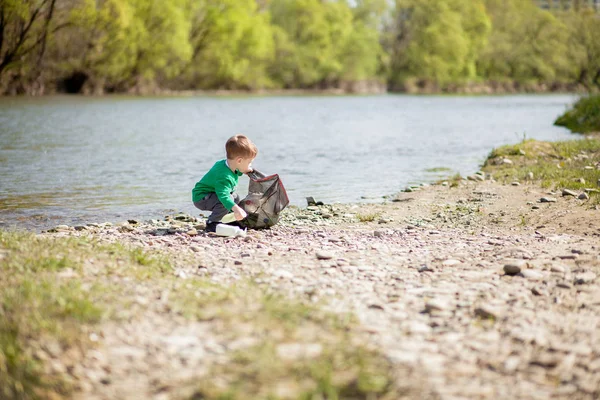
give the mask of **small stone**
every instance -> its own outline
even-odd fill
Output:
[[[307,205],[310,206],[316,206],[316,203],[314,197],[310,196],[308,197],[306,197]]]
[[[189,236],[196,236],[198,235],[198,231],[196,229],[192,229],[188,231],[185,233]]]
[[[502,314],[500,310],[494,307],[487,305],[483,305],[475,309],[475,315],[481,318],[486,319],[498,319],[501,315]]]
[[[203,250],[200,247],[193,245],[191,247],[190,245],[190,250],[192,250],[194,252],[200,252]]]
[[[527,174],[527,178],[528,180],[532,180],[534,179],[534,175],[533,172],[528,172]]]
[[[461,261],[454,259],[449,259],[442,262],[442,265],[447,266],[454,266],[462,263],[461,262]]]
[[[510,159],[506,158],[505,158],[503,159],[502,160],[502,164],[513,164],[513,163]]]
[[[316,254],[317,259],[322,260],[328,260],[333,258],[333,254],[323,251],[317,251]]]
[[[234,265],[241,265],[243,264],[242,261],[238,260],[235,260],[234,263]]]
[[[55,227],[55,230],[58,231],[65,231],[70,229],[68,225],[59,225]]]
[[[531,209],[535,210],[540,209],[540,207],[536,205],[535,205],[531,207],[533,208]]]
[[[552,203],[557,202],[557,199],[552,197],[542,197],[541,199],[540,197],[540,202],[543,203]]]
[[[375,230],[374,232],[374,236],[377,237],[381,237],[385,236],[386,233],[385,230]]]
[[[503,269],[506,275],[516,275],[520,273],[522,268],[527,264],[523,263],[520,263],[516,262],[514,263],[509,263],[504,265]]]
[[[590,271],[589,271],[581,273],[575,275],[575,284],[579,285],[584,284],[589,284],[594,282],[596,278],[596,274]]]
[[[577,196],[577,192],[574,191],[569,189],[563,189],[562,194],[562,196],[571,196],[575,197]]]
[[[525,278],[531,280],[538,280],[543,278],[544,276],[541,272],[532,270],[523,270],[522,272],[521,270],[521,275]]]
[[[510,184],[513,186],[520,186],[520,183],[516,181],[515,181]]]
[[[443,311],[449,309],[449,305],[445,302],[441,300],[437,299],[433,299],[429,301],[428,301],[425,306],[425,311],[430,313],[433,311]]]
[[[581,200],[587,200],[589,199],[589,195],[586,193],[584,192],[578,195],[580,196],[576,197]]]
[[[565,272],[565,268],[563,266],[559,265],[552,265],[550,269],[552,273],[553,272],[559,273],[563,273]]]

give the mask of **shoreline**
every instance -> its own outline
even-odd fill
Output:
[[[52,91],[39,95],[17,94],[1,94],[0,98],[40,98],[57,96],[98,98],[107,97],[192,97],[265,96],[368,96],[389,94],[390,95],[461,95],[470,96],[503,95],[550,94],[577,94],[581,95],[600,92],[600,88],[587,88],[578,84],[548,83],[491,82],[483,83],[451,84],[447,87],[439,87],[436,83],[411,81],[395,88],[375,87],[360,88],[356,89],[350,88],[300,89],[218,89],[202,90],[186,89],[178,90],[166,89],[134,90],[126,92],[107,92],[95,93],[91,92],[71,93]]]

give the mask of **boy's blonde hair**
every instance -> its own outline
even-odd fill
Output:
[[[258,155],[258,150],[256,146],[246,136],[242,135],[235,135],[228,139],[225,146],[228,159],[234,159],[238,157],[254,159]]]

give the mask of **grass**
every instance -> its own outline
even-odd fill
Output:
[[[138,249],[129,250],[120,245],[105,245],[81,238],[46,238],[23,232],[0,231],[0,399],[25,399],[67,396],[74,390],[68,377],[48,372],[36,353],[49,344],[55,343],[60,352],[74,346],[83,350],[91,345],[86,334],[87,327],[97,324],[107,317],[111,309],[119,306],[107,304],[119,297],[112,289],[94,282],[85,282],[82,278],[85,269],[91,262],[102,267],[99,275],[129,275],[141,280],[150,278],[169,270],[169,265],[159,256],[147,254]]]
[[[600,95],[591,95],[586,97],[583,97],[577,101],[573,107],[555,121],[555,125],[566,127],[575,133],[587,133],[600,132]]]
[[[234,351],[227,362],[214,365],[207,375],[211,378],[199,383],[191,399],[197,400],[224,399],[383,399],[397,399],[403,391],[396,383],[394,369],[388,360],[360,339],[354,319],[348,315],[336,315],[324,312],[315,305],[311,305],[266,292],[250,283],[242,283],[224,293],[218,294],[218,289],[203,287],[199,290],[209,290],[216,301],[208,306],[200,295],[186,301],[186,307],[196,310],[198,319],[204,319],[209,315],[220,322],[223,335],[233,342],[243,338],[250,344]],[[192,305],[195,298],[198,304]],[[214,309],[207,312],[206,307]]]
[[[381,216],[381,213],[375,212],[376,213],[372,213],[360,214],[360,213],[356,215],[358,220],[361,222],[365,223],[368,222],[373,222],[373,221]]]
[[[203,278],[177,279],[167,256],[117,244],[108,245],[86,238],[44,237],[28,233],[0,231],[0,398],[9,400],[24,399],[67,398],[75,392],[74,381],[68,375],[54,372],[44,360],[56,358],[59,363],[66,350],[76,348],[82,356],[92,345],[88,335],[105,321],[120,322],[119,310],[127,309],[135,290],[130,289],[140,284],[172,292],[165,318],[183,315],[189,320],[208,322],[214,333],[229,345],[226,358],[212,365],[205,379],[195,380],[187,385],[194,399],[381,399],[396,399],[419,388],[413,381],[398,381],[398,371],[385,356],[369,345],[351,314],[330,314],[312,302],[282,296],[249,280],[243,280],[226,288]],[[138,309],[136,315],[145,314]]]
[[[545,188],[553,190],[569,189],[579,191],[586,189],[598,189],[597,183],[600,178],[600,170],[597,166],[600,161],[600,139],[594,136],[578,140],[558,142],[541,142],[533,140],[527,140],[515,145],[503,146],[492,151],[488,157],[483,167],[483,171],[492,173],[497,180],[507,183],[514,181],[529,181],[529,174],[533,173],[533,180]],[[592,204],[598,204],[600,198],[597,192],[590,192]],[[503,164],[498,161],[506,158],[510,159],[513,164]]]

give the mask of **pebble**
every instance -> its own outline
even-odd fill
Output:
[[[447,266],[455,266],[461,264],[461,261],[454,259],[448,259],[444,261],[443,260],[442,265]]]
[[[576,197],[581,200],[588,200],[590,198],[588,194],[584,192],[578,195],[580,196]]]
[[[552,273],[553,272],[559,273],[563,273],[565,272],[565,268],[561,265],[552,265],[550,269]]]
[[[502,311],[499,309],[495,307],[493,307],[489,305],[483,305],[481,306],[476,308],[475,311],[475,315],[481,318],[488,319],[498,319],[502,315]]]
[[[575,197],[577,196],[577,192],[574,191],[569,189],[563,189],[562,191],[562,195],[565,196],[571,196]]]
[[[540,197],[540,202],[543,203],[552,203],[557,202],[557,199],[552,197],[542,197],[541,199]]]
[[[539,280],[543,278],[544,276],[544,274],[538,271],[532,270],[522,270],[521,273],[522,276],[527,279],[532,280]]]
[[[515,181],[510,184],[513,186],[520,186],[520,183],[517,181]]]
[[[316,254],[316,258],[320,260],[328,260],[333,258],[334,257],[332,253],[324,251],[317,251]]]
[[[507,263],[509,264],[505,264],[503,268],[504,272],[508,275],[516,275],[520,273],[521,271],[523,265],[524,267],[524,263]]]
[[[384,230],[375,230],[374,232],[374,236],[377,237],[382,237],[386,235],[386,231]]]

